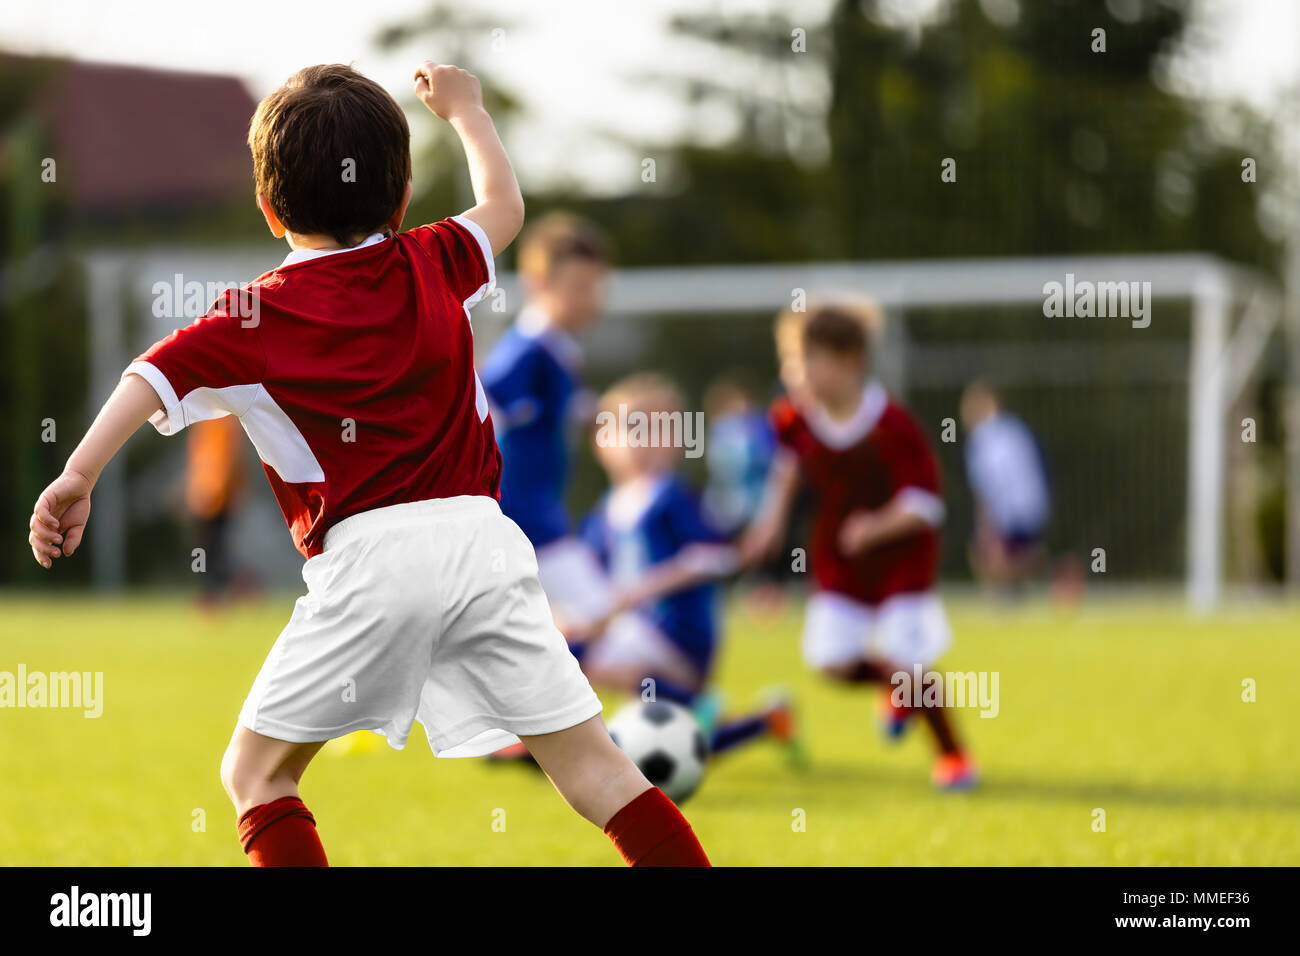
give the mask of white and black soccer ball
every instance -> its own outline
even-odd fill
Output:
[[[635,701],[620,710],[609,723],[608,728],[614,741],[635,763],[650,782],[658,787],[675,803],[680,804],[695,792],[702,780],[708,756],[708,745],[697,721],[690,710],[676,703]]]

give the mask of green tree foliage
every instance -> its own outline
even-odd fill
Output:
[[[1272,263],[1276,251],[1261,236],[1254,213],[1257,191],[1240,180],[1240,158],[1258,151],[1208,142],[1192,104],[1163,89],[1152,78],[1181,35],[1187,14],[1186,3],[1133,3],[1130,22],[1115,20],[1107,5],[1067,0],[1019,4],[1020,18],[1009,27],[992,24],[978,0],[955,0],[947,20],[923,32],[919,44],[865,16],[859,3],[838,2],[831,17],[833,98],[829,114],[842,244],[852,257],[1015,254],[1203,249],[1245,262]],[[940,174],[944,158],[956,160],[956,182],[943,182]]]
[[[1251,144],[1224,144],[1207,137],[1196,107],[1154,80],[1185,29],[1188,3],[1132,0],[1125,20],[1116,19],[1109,5],[1079,0],[1021,1],[1015,23],[994,23],[978,0],[953,0],[941,21],[913,30],[883,23],[876,3],[837,0],[824,24],[800,24],[795,19],[698,16],[676,20],[677,31],[749,59],[737,82],[714,76],[669,79],[701,101],[727,99],[739,120],[734,140],[718,150],[678,149],[669,165],[701,231],[739,219],[749,227],[733,235],[731,256],[717,248],[714,259],[880,258],[1199,249],[1270,267],[1278,250],[1261,234],[1255,214],[1257,189],[1241,180],[1241,158],[1267,154],[1267,140],[1257,123]],[[799,61],[824,75],[829,92],[824,106],[761,78],[788,74]],[[823,125],[831,149],[823,157],[808,114]],[[780,227],[770,232],[747,221],[766,213]],[[797,28],[806,31],[806,52],[795,51],[790,37]],[[784,242],[785,250],[770,249],[768,237]],[[945,160],[956,180],[944,182]],[[727,188],[716,188],[723,169]]]

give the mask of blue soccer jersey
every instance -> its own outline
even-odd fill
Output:
[[[605,495],[582,523],[580,536],[592,547],[616,586],[630,586],[642,579],[648,569],[679,554],[686,546],[719,543],[720,535],[705,521],[698,496],[676,476],[665,476],[639,488],[620,488]],[[718,587],[708,582],[665,596],[638,609],[706,675],[711,668],[718,630]]]
[[[776,440],[764,409],[730,415],[718,419],[709,430],[707,462],[709,480],[703,497],[706,515],[714,525],[728,532],[738,532],[757,516],[765,493],[767,477],[776,448]]]
[[[522,529],[536,549],[569,534],[569,519],[564,497],[572,453],[575,398],[580,394],[580,351],[571,337],[559,330],[542,327],[536,315],[525,310],[511,329],[496,343],[479,375],[491,404],[503,470],[500,485],[500,508]]]

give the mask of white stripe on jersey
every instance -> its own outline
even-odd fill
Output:
[[[193,389],[179,402],[174,391],[160,370],[149,362],[133,362],[123,374],[137,374],[152,385],[164,403],[164,415],[151,420],[161,435],[173,435],[191,423],[236,414],[263,462],[272,467],[282,480],[288,483],[320,482],[324,480],[324,472],[303,435],[260,383],[236,385],[219,388],[202,387]]]

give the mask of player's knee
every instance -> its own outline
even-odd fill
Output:
[[[592,823],[603,827],[610,817],[649,785],[637,765],[612,743],[609,749],[593,755],[584,773],[578,777],[573,792],[565,796],[577,812]]]
[[[252,754],[232,741],[225,752],[221,763],[220,776],[223,787],[238,810],[264,802],[263,795],[272,782],[272,775],[266,767],[261,766]]]
[[[569,765],[568,786],[572,789],[580,792],[599,784],[599,782],[623,770],[623,760],[625,756],[609,738],[593,738]]]
[[[232,741],[223,755],[220,767],[220,779],[224,790],[233,802],[238,803],[237,795],[240,789],[238,756],[236,748]]]
[[[600,826],[630,798],[627,794],[645,788],[644,777],[631,759],[606,736],[603,740],[593,740],[584,750],[579,758],[567,764],[563,773],[552,775],[553,782],[564,798],[577,813]]]

